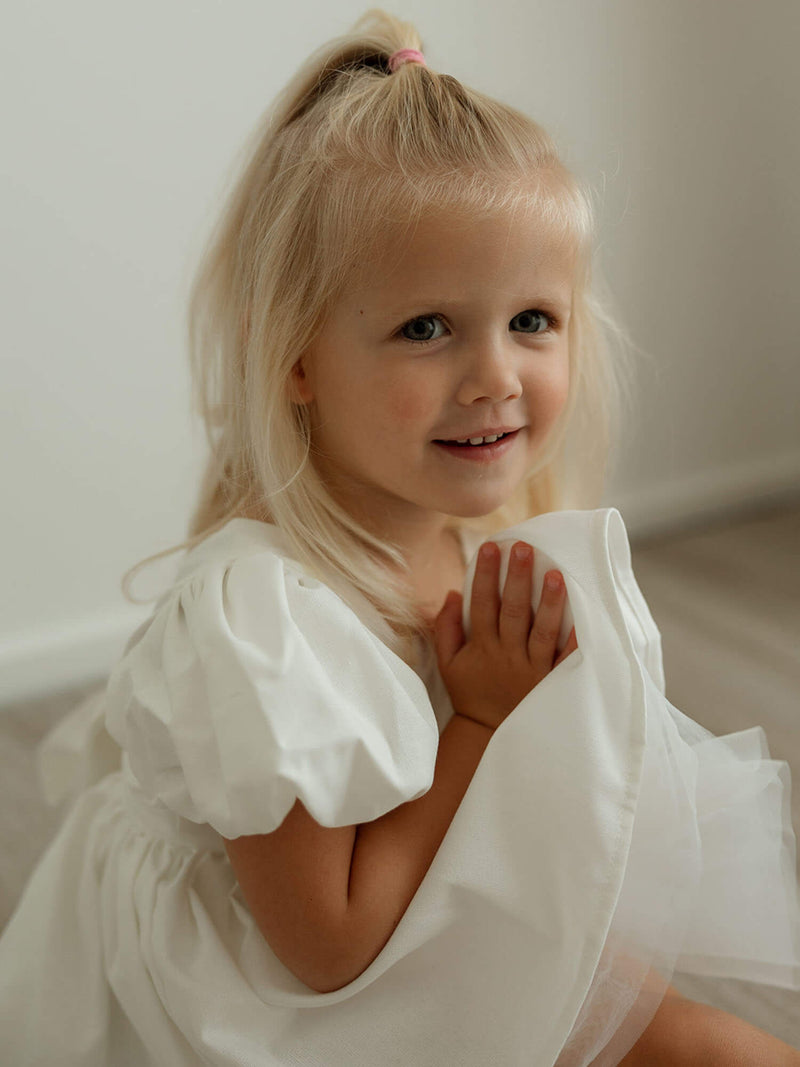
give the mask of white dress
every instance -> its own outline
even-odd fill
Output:
[[[185,555],[175,584],[132,638],[104,693],[80,707],[47,741],[41,756],[52,795],[83,786],[35,872],[0,942],[0,1049],[8,1067],[235,1067],[491,1067],[602,1067],[619,1062],[650,1020],[674,971],[744,978],[800,990],[800,920],[787,764],[771,759],[760,727],[716,739],[665,700],[659,634],[632,575],[627,537],[617,510],[548,513],[495,537],[530,541],[538,550],[538,574],[555,565],[565,577],[579,648],[530,692],[493,736],[433,863],[389,942],[362,975],[340,990],[322,995],[307,988],[273,954],[247,911],[220,838],[272,831],[298,798],[323,826],[360,824],[426,792],[432,781],[439,733],[453,712],[441,679],[430,662],[426,682],[381,641],[353,608],[289,557],[277,527],[238,518]]]

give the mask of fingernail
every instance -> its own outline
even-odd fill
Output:
[[[561,583],[561,577],[557,574],[548,574],[545,579],[545,583],[548,589],[552,591],[556,591],[560,589]]]
[[[485,560],[491,559],[494,555],[496,546],[491,542],[486,542],[481,546],[480,553],[481,558]]]
[[[519,544],[514,546],[513,552],[516,559],[522,561],[530,559],[532,552],[531,547],[526,544]]]

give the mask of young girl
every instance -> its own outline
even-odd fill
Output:
[[[600,308],[589,292],[592,223],[589,203],[540,128],[524,116],[428,68],[413,28],[374,11],[348,36],[319,51],[288,88],[258,135],[195,286],[191,344],[201,409],[209,429],[211,459],[178,577],[131,639],[106,688],[58,727],[41,753],[51,795],[85,783],[34,875],[0,944],[0,1042],[8,1065],[271,1065],[444,1067],[800,1063],[800,1053],[735,1018],[683,999],[668,983],[674,970],[741,977],[800,989],[797,892],[786,766],[770,760],[760,729],[716,739],[665,701],[658,633],[632,575],[625,529],[616,510],[560,510],[598,500],[588,489],[602,453],[610,383]]]

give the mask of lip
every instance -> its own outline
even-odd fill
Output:
[[[461,432],[450,435],[446,438],[436,439],[435,443],[448,442],[467,439],[477,437],[484,437],[503,434],[510,434],[515,432],[521,427],[501,426],[487,428],[465,433]]]
[[[479,463],[487,463],[499,458],[511,449],[514,445],[519,429],[512,431],[505,431],[508,435],[501,440],[493,443],[480,446],[445,444],[438,440],[433,442],[441,451],[466,462]],[[486,436],[476,434],[472,436]]]

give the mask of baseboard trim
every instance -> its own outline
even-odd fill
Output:
[[[0,674],[3,705],[37,699],[58,691],[76,689],[106,678],[119,657],[132,633],[148,615],[147,609],[133,607],[99,612],[87,618],[72,620],[54,628],[21,635],[13,640],[0,645]]]
[[[790,504],[800,498],[800,451],[779,457],[702,470],[694,475],[610,494],[604,505],[618,507],[623,517],[632,542],[663,536],[674,535],[690,528]]]

